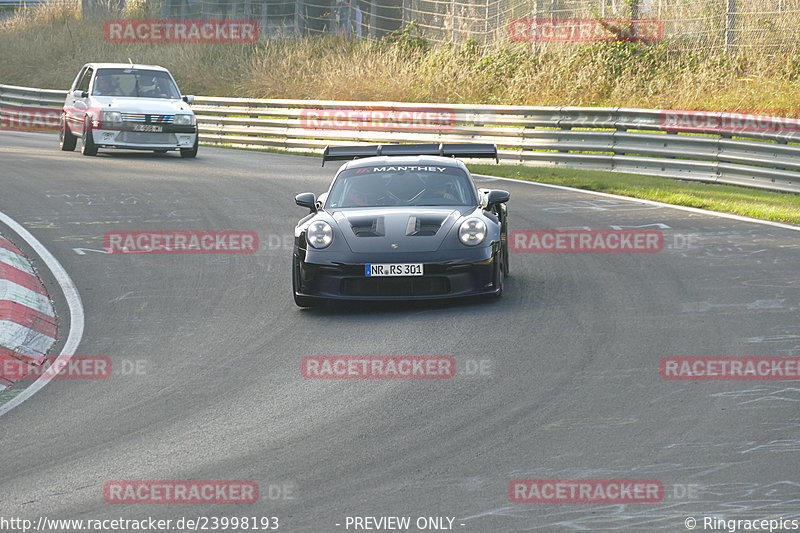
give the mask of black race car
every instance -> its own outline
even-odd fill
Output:
[[[298,306],[307,307],[324,300],[383,300],[447,298],[480,295],[501,295],[508,268],[507,213],[505,204],[511,195],[504,190],[476,189],[466,166],[454,157],[497,159],[497,146],[481,144],[415,144],[326,148],[322,161],[350,160],[339,169],[328,191],[317,198],[312,192],[296,195],[296,204],[310,209],[310,214],[301,220],[295,229],[293,268],[293,295]]]

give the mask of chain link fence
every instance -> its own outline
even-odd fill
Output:
[[[164,0],[163,16],[211,18],[220,16],[250,18],[261,22],[263,36],[277,33],[304,34],[336,34],[355,39],[376,38],[408,28],[408,33],[436,43],[461,43],[475,41],[480,44],[500,44],[511,41],[551,42],[547,32],[569,33],[559,41],[580,41],[616,38],[615,32],[588,36],[575,27],[597,19],[627,20],[648,19],[657,22],[660,29],[657,36],[677,49],[722,50],[793,47],[800,36],[800,0],[237,0]],[[514,32],[514,22],[523,20],[528,22],[525,36]]]
[[[493,45],[527,41],[533,47],[567,43],[617,39],[659,41],[676,50],[719,51],[737,52],[749,49],[794,50],[800,42],[800,0],[0,0],[0,8],[12,9],[16,6],[78,1],[85,15],[115,17],[177,19],[244,19],[257,21],[261,38],[329,34],[354,39],[377,39],[396,32],[410,38],[420,38],[429,43],[440,43]]]

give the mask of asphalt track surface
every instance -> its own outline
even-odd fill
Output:
[[[297,309],[290,296],[291,248],[283,243],[305,211],[293,203],[295,193],[324,191],[337,168],[316,158],[201,147],[197,160],[181,160],[178,155],[103,151],[95,158],[60,152],[53,134],[0,132],[0,210],[21,223],[58,258],[81,292],[87,322],[78,354],[108,356],[121,372],[101,380],[55,380],[0,419],[0,516],[31,518],[171,518],[207,516],[278,516],[281,532],[344,532],[347,516],[451,516],[454,530],[466,532],[571,531],[686,531],[685,518],[800,518],[800,389],[797,381],[666,381],[659,376],[659,361],[666,356],[799,356],[800,350],[800,235],[797,231],[523,183],[480,181],[479,186],[509,189],[510,229],[649,227],[664,231],[664,250],[654,254],[513,254],[503,299],[432,304],[355,305],[313,310]],[[110,480],[253,480],[260,485],[260,500],[251,505],[111,505],[103,499],[103,486]],[[300,359],[309,355],[450,355],[457,361],[457,376],[444,380],[309,380],[300,375]],[[262,246],[255,255],[99,254],[107,230],[249,230],[258,232]],[[508,496],[509,483],[515,479],[660,479],[665,498],[660,503],[513,503]],[[42,273],[64,318],[64,303],[47,272]],[[483,372],[466,372],[483,361]]]

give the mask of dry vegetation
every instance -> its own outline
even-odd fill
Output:
[[[67,88],[81,65],[88,61],[133,61],[165,65],[177,77],[184,92],[206,95],[286,98],[523,104],[530,105],[576,105],[755,111],[797,114],[796,86],[800,78],[800,51],[743,54],[733,57],[672,50],[669,44],[595,43],[533,53],[525,44],[486,49],[470,43],[459,46],[429,46],[407,33],[388,39],[360,43],[331,37],[264,41],[249,45],[109,44],[103,39],[102,20],[82,19],[76,9],[56,4],[42,10],[20,12],[0,24],[1,83],[52,88]],[[134,18],[144,18],[142,13],[130,13]]]

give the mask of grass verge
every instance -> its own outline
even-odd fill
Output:
[[[685,206],[773,221],[800,225],[800,195],[760,190],[736,186],[689,182],[667,178],[613,172],[525,166],[504,164],[498,165],[469,164],[470,172],[476,173],[565,186],[656,201],[674,205]]]

